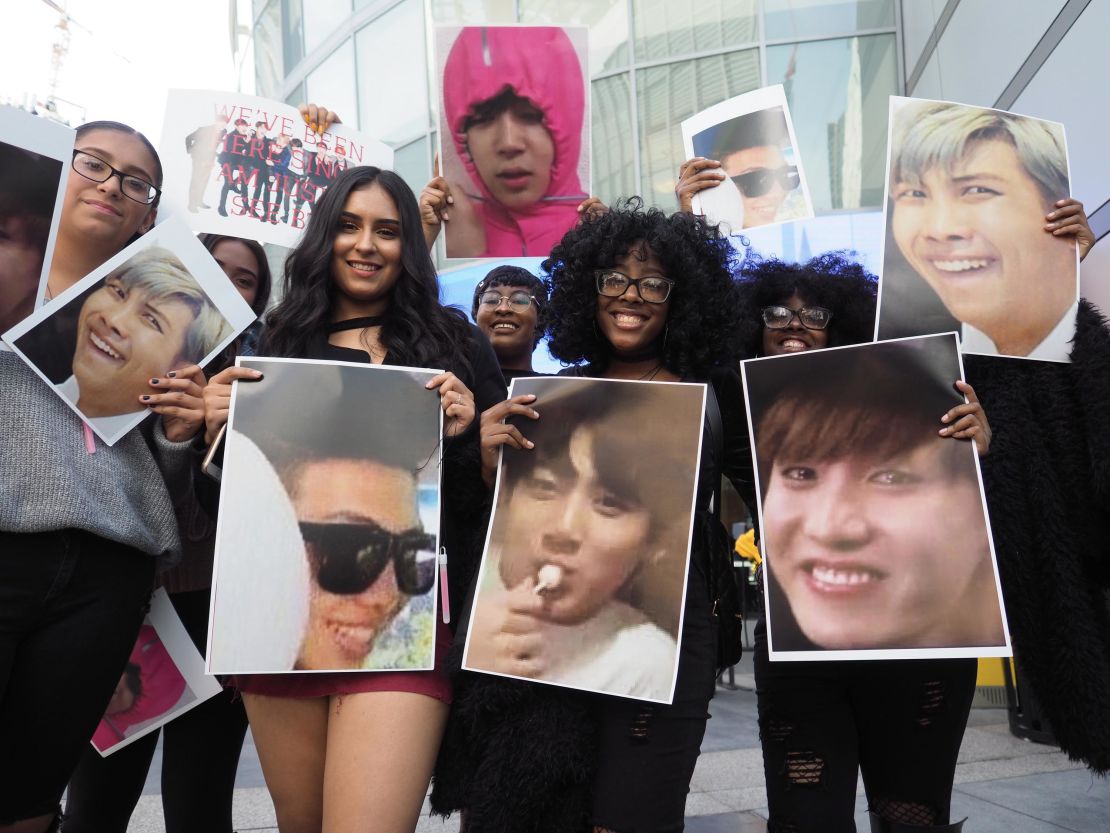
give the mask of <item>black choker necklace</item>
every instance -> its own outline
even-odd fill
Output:
[[[385,316],[364,316],[331,323],[326,327],[329,334],[338,332],[362,329],[379,326],[384,322]]]

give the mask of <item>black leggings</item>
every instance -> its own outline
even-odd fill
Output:
[[[683,830],[686,799],[709,715],[708,706],[715,690],[716,626],[711,618],[706,581],[694,555],[691,559],[690,579],[687,585],[685,616],[673,705],[662,705],[614,697],[602,697],[599,764],[594,786],[593,825],[617,833],[670,833]]]
[[[26,534],[0,532],[0,747],[6,767],[0,794],[0,825],[52,813],[56,809],[66,784],[101,719],[130,655],[148,604],[154,576],[155,558],[79,530]]]
[[[230,833],[235,774],[247,726],[245,710],[231,688],[227,689],[164,726],[161,781],[166,833]],[[103,759],[89,744],[68,788],[65,830],[69,833],[124,833],[142,791],[160,733],[154,732]],[[170,595],[179,617],[202,655],[205,649],[210,593],[209,589]]]
[[[768,662],[764,622],[757,623],[754,661],[760,727],[769,809],[768,833],[853,833],[857,770],[862,772],[870,810],[890,821],[923,826],[948,825],[955,765],[974,694],[977,664],[975,659],[876,661]]]

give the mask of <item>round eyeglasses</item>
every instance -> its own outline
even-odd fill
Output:
[[[535,297],[522,290],[515,291],[506,296],[494,290],[489,290],[479,295],[479,305],[491,309],[499,309],[503,302],[507,302],[510,308],[520,311],[526,310],[530,305],[536,301]]]
[[[633,278],[621,272],[614,270],[599,270],[595,273],[598,293],[604,296],[613,297],[623,296],[631,286],[635,286],[640,297],[645,302],[658,304],[666,302],[675,283],[672,279],[661,277],[653,277]]]
[[[803,307],[797,310],[781,305],[773,305],[764,308],[761,312],[765,326],[770,329],[783,329],[790,326],[795,316],[805,328],[816,330],[826,329],[832,316],[831,310],[818,306],[810,307]]]

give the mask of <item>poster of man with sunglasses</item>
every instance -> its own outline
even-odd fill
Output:
[[[814,217],[813,208],[801,161],[796,151],[797,143],[783,87],[775,85],[741,95],[715,105],[684,121],[681,125],[686,162],[683,171],[692,166],[702,176],[703,186],[693,197],[693,210],[714,223],[723,223],[734,233],[750,228]]]
[[[208,673],[266,673],[369,670],[425,670],[433,668],[435,653],[441,413],[437,396],[423,385],[438,372],[325,361],[239,358],[236,364],[263,372],[260,381],[235,384],[228,423],[217,534],[208,658]]]

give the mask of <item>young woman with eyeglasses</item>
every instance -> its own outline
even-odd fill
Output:
[[[545,331],[543,315],[547,297],[546,287],[539,279],[521,267],[503,265],[493,269],[475,287],[471,312],[474,321],[490,341],[498,358],[506,383],[517,377],[537,375],[532,369],[532,356]]]
[[[857,773],[862,770],[869,805],[871,830],[877,833],[917,830],[956,833],[963,822],[950,823],[950,803],[955,764],[974,691],[976,661],[967,659],[839,662],[769,662],[764,619],[756,623],[754,665],[769,810],[769,830],[796,830],[800,833],[853,830]],[[832,252],[800,264],[751,258],[740,269],[739,288],[747,311],[739,326],[749,356],[778,356],[872,341],[877,280],[858,264]],[[990,429],[973,389],[961,381],[956,388],[971,401],[950,410],[936,426],[942,437],[974,440],[981,455],[990,444]],[[787,599],[772,576],[771,591],[776,609],[789,610]],[[805,538],[812,553],[823,544]],[[798,801],[800,789],[807,789],[807,801]]]
[[[458,311],[440,306],[438,281],[425,241],[415,195],[397,174],[372,167],[356,167],[339,175],[317,204],[302,239],[286,260],[283,298],[267,318],[258,354],[446,369],[434,380],[444,412],[442,539],[448,551],[450,595],[460,603],[477,561],[488,510],[488,492],[480,478],[476,413],[504,399],[505,389],[496,358],[487,340]],[[451,685],[442,667],[451,634],[442,626],[437,636],[437,670],[430,672],[325,673],[238,677],[282,833],[366,829],[409,832],[415,827],[451,700]],[[214,401],[205,426],[214,437],[228,413]],[[249,370],[228,370],[224,380],[251,378]]]
[[[469,832],[514,830],[581,831],[682,830],[686,797],[705,727],[716,674],[717,626],[711,614],[709,559],[713,547],[729,548],[725,531],[709,512],[709,500],[724,474],[750,503],[754,500],[753,474],[737,366],[742,353],[735,323],[742,315],[730,272],[731,248],[713,227],[692,216],[643,209],[638,200],[586,220],[564,237],[544,263],[552,290],[547,314],[553,356],[573,365],[568,374],[615,379],[709,382],[723,423],[724,439],[705,431],[678,674],[673,705],[658,705],[620,698],[599,696],[463,672],[456,683],[457,697],[431,797],[435,811],[466,810]],[[492,442],[530,450],[527,425],[494,435]],[[544,420],[543,402],[515,404],[510,412]]]
[[[202,371],[194,366],[151,380],[149,408],[160,415],[109,448],[98,443],[80,420],[13,352],[0,352],[0,506],[0,732],[8,759],[15,762],[0,794],[0,831],[30,833],[56,829],[61,819],[57,807],[66,784],[106,708],[123,671],[145,613],[157,564],[173,563],[181,553],[172,501],[189,490],[190,442],[203,423]],[[145,136],[117,122],[93,122],[78,128],[49,281],[49,296],[57,296],[153,226],[162,174],[157,154]]]

